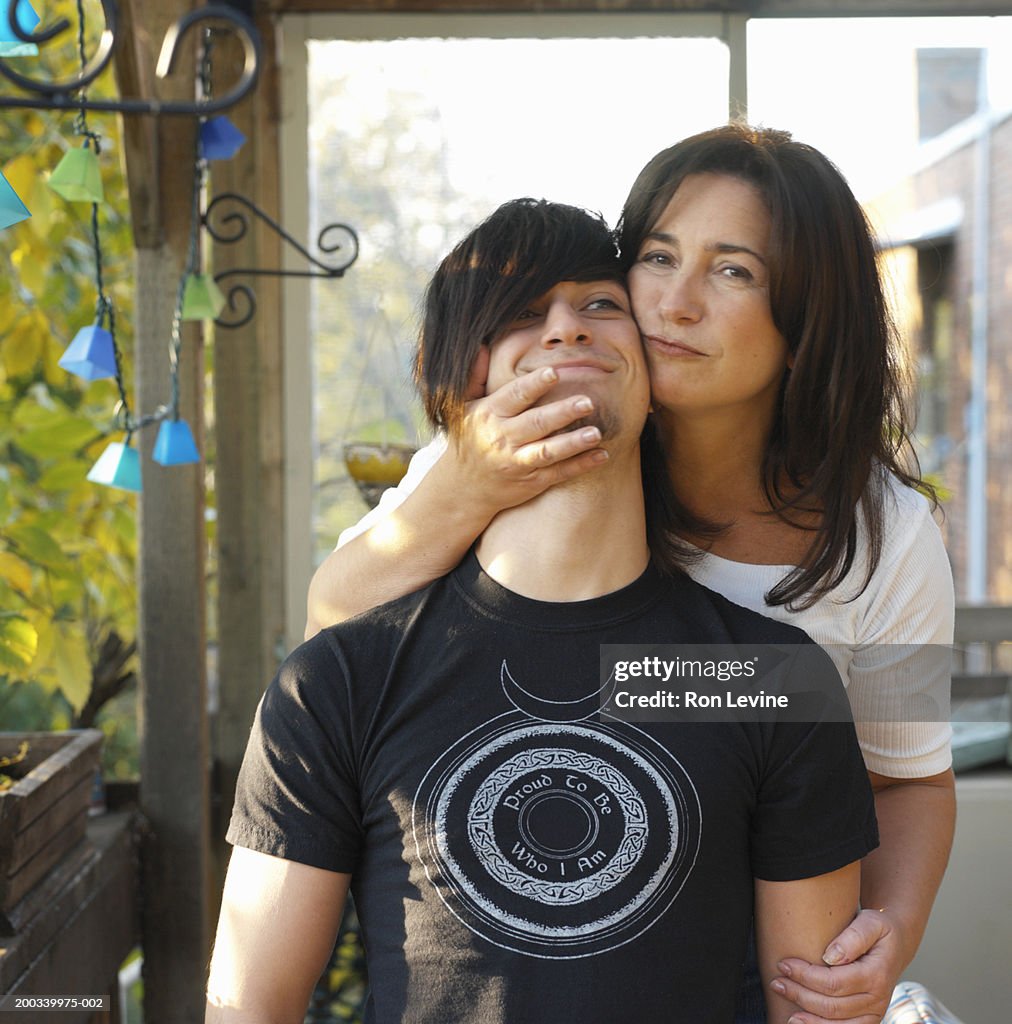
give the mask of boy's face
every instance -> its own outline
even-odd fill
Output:
[[[639,330],[632,316],[628,295],[621,282],[607,280],[586,282],[562,281],[531,303],[490,347],[490,361],[486,389],[488,394],[522,374],[547,366],[554,367],[560,380],[538,404],[542,404],[573,394],[585,394],[594,401],[594,411],[586,421],[600,428],[605,441],[624,428],[638,438],[649,407],[649,381]]]

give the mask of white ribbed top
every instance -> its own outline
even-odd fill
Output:
[[[707,553],[686,568],[692,578],[736,603],[801,628],[826,649],[838,668],[851,696],[858,733],[867,766],[879,774],[906,778],[921,777],[946,770],[951,762],[947,703],[953,634],[954,597],[950,564],[927,499],[891,478],[885,497],[884,541],[880,561],[864,592],[849,602],[863,581],[868,555],[867,537],[859,517],[857,553],[847,583],[809,608],[796,611],[765,604],[764,595],[794,567],[740,563]]]

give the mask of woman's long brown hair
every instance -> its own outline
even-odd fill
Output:
[[[812,530],[812,541],[801,564],[766,594],[767,604],[806,608],[842,584],[855,564],[858,518],[862,516],[871,552],[861,585],[840,596],[850,600],[864,591],[881,557],[888,475],[922,491],[937,505],[935,490],[922,479],[912,445],[897,336],[884,296],[873,239],[864,213],[839,170],[819,150],[793,140],[788,132],[731,124],[690,137],[656,155],[640,173],[627,199],[617,231],[624,266],[632,266],[643,239],[658,220],[682,180],[690,174],[714,173],[732,176],[754,186],[770,211],[770,301],[773,320],[793,356],[793,367],[784,374],[775,421],[762,459],[761,478],[772,513],[796,527]],[[818,526],[801,525],[799,513],[817,512]]]

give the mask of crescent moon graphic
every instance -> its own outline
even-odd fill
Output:
[[[557,700],[537,695],[524,688],[512,677],[505,658],[501,664],[500,679],[503,690],[508,700],[518,709],[536,720],[559,723],[584,721],[598,713],[609,703],[616,685],[613,669],[603,684],[589,694],[570,700]]]

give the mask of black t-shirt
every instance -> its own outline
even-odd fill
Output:
[[[797,644],[809,641],[800,631],[741,608],[682,576],[667,579],[652,568],[621,591],[581,603],[548,603],[521,598],[489,579],[471,553],[455,572],[418,592],[324,631],[290,655],[261,701],[240,776],[228,840],[235,845],[351,875],[371,977],[367,1020],[437,1022],[633,1021],[696,1024],[731,1021],[751,917],[754,877],[783,881],[826,873],[863,856],[878,843],[871,795],[852,725],[846,723],[708,722],[629,724],[598,711],[599,644],[703,643]]]

